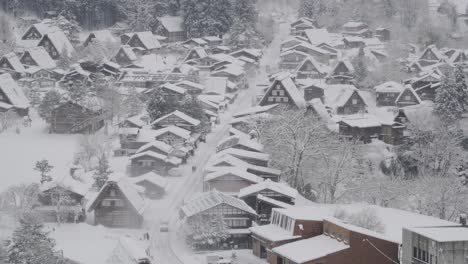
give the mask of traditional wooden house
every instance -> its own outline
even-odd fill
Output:
[[[316,61],[313,57],[308,57],[300,64],[296,70],[296,78],[301,79],[321,79],[325,77],[328,73],[330,71],[329,67]]]
[[[388,108],[384,107],[381,107],[374,110],[373,112],[382,124],[380,139],[387,144],[398,145],[404,142],[405,138],[405,133],[406,127],[408,120],[406,115],[403,109]]]
[[[210,47],[214,47],[212,48],[222,45],[223,40],[220,38],[216,36],[206,36],[202,38],[202,39],[208,43],[206,44]]]
[[[410,84],[422,100],[434,100],[436,93],[436,89],[440,86],[443,75],[440,71],[436,70],[431,70],[433,71],[423,73],[418,76],[411,79],[405,83]]]
[[[189,50],[183,61],[186,62],[187,62],[204,58],[208,56],[204,48],[198,47],[196,47]]]
[[[279,66],[282,69],[288,70],[292,70],[297,69],[297,68],[303,61],[309,57],[309,54],[296,50],[290,48],[290,49],[281,53],[280,56],[281,60]]]
[[[28,49],[22,54],[20,58],[20,62],[24,65],[29,66],[36,66],[40,68],[48,70],[56,68],[57,66],[55,62],[43,47],[37,47],[29,49]]]
[[[223,155],[221,156],[213,156],[208,162],[204,169],[207,172],[213,172],[217,171],[219,167],[229,167],[246,168],[247,172],[254,174],[264,179],[269,179],[273,181],[278,181],[279,175],[280,177],[281,172],[280,170],[263,166],[260,166],[249,163],[239,158],[232,155]]]
[[[270,159],[270,155],[269,154],[251,151],[239,149],[231,148],[229,148],[221,151],[215,154],[214,159],[222,158],[222,157],[226,155],[230,155],[248,163],[253,165],[267,167]]]
[[[22,75],[24,74],[25,70],[25,69],[20,60],[16,55],[16,54],[12,52],[4,55],[0,58],[0,72],[5,73],[9,73],[16,79],[17,79]]]
[[[130,26],[127,23],[119,21],[120,22],[117,22],[108,29],[116,36],[119,36],[130,30]]]
[[[150,150],[144,150],[136,153],[130,157],[130,170],[132,175],[135,176],[141,175],[150,172],[154,172],[161,175],[167,175],[170,170],[177,167],[182,164],[182,160],[176,157],[164,155],[154,151]]]
[[[328,82],[334,84],[338,83],[341,84],[349,84],[353,82],[354,78],[354,68],[352,64],[349,61],[345,60],[339,60],[332,69],[330,73],[328,74],[327,79]]]
[[[165,195],[168,182],[165,178],[153,172],[149,172],[140,176],[129,179],[129,181],[135,185],[143,187],[144,189],[143,195],[150,199],[161,199]]]
[[[94,31],[90,32],[83,43],[83,46],[87,46],[91,43],[98,43],[106,45],[107,44],[116,44],[119,42],[114,36],[110,30],[97,30],[99,31]]]
[[[281,42],[281,47],[280,45],[281,51],[284,51],[297,45],[307,42],[307,39],[304,38],[299,36],[292,36],[288,38]]]
[[[66,36],[62,31],[56,31],[47,34],[43,36],[41,40],[39,41],[38,46],[43,46],[49,54],[52,59],[57,60],[62,56],[66,56],[71,57],[73,52],[74,52],[74,48]]]
[[[447,62],[452,65],[465,65],[467,62],[467,55],[461,50],[455,50],[454,52],[450,54],[451,55],[446,54],[448,57]]]
[[[233,83],[240,89],[244,89],[248,88],[248,84],[246,75],[244,69],[237,65],[231,64],[229,65],[224,67],[218,70],[211,73],[211,76],[216,77],[224,77],[228,78],[229,81]]]
[[[210,191],[202,194],[184,204],[181,209],[181,214],[189,222],[196,217],[200,217],[209,221],[213,217],[221,214],[223,219],[228,227],[228,231],[231,236],[220,244],[211,245],[195,245],[198,249],[217,248],[223,248],[224,245],[237,248],[250,248],[251,246],[250,232],[247,228],[251,227],[256,214],[254,210],[241,200],[217,191]]]
[[[200,95],[204,90],[206,88],[201,84],[186,80],[184,80],[176,83],[175,84],[175,85],[185,90],[187,94],[194,96]]]
[[[389,29],[381,27],[380,27],[375,30],[375,37],[376,37],[380,40],[384,42],[389,41],[391,38],[391,33]]]
[[[3,112],[11,110],[16,112],[21,116],[28,115],[29,109],[29,102],[23,91],[11,76],[10,74],[0,74],[0,112]]]
[[[199,47],[204,47],[208,45],[208,43],[202,38],[192,38],[187,40],[182,43],[184,46],[192,48]]]
[[[216,47],[211,48],[211,53],[214,54],[227,54],[231,52],[231,48],[229,46],[217,45],[219,46],[214,46]]]
[[[155,139],[163,142],[176,148],[179,148],[191,145],[192,143],[195,144],[196,140],[196,138],[192,136],[190,131],[176,126],[169,126],[156,130],[155,135]]]
[[[93,133],[100,129],[104,126],[104,121],[107,116],[103,108],[103,104],[101,100],[93,97],[94,98],[87,98],[79,102],[69,101],[64,102],[51,111],[50,132],[55,133]]]
[[[247,172],[245,168],[227,167],[218,167],[216,171],[211,172],[204,176],[204,180],[203,191],[212,190],[217,190],[224,193],[232,195],[237,195],[241,189],[250,186],[250,185],[259,183],[263,181],[263,178],[251,173]]]
[[[172,99],[176,101],[180,101],[183,100],[186,95],[186,90],[174,84],[170,83],[164,83],[164,84],[160,86],[156,92],[160,94],[166,99]],[[149,90],[149,93],[154,92],[151,90]]]
[[[246,57],[258,63],[262,56],[262,51],[259,49],[242,49],[232,52],[230,55],[236,58]]]
[[[366,114],[356,114],[354,115],[343,116],[339,122],[339,134],[345,137],[361,140],[365,143],[370,143],[372,139],[379,139],[382,131],[382,125],[381,121],[377,119],[374,115]]]
[[[283,104],[291,107],[295,107],[299,109],[305,108],[305,101],[303,96],[296,85],[291,78],[289,74],[285,73],[277,76],[273,82],[273,83],[268,89],[262,99],[259,101],[259,105],[262,106],[274,104]]]
[[[343,25],[343,34],[346,35],[356,36],[368,38],[372,37],[373,34],[366,23],[362,22],[349,22]]]
[[[137,189],[125,179],[123,178],[117,181],[111,180],[106,182],[88,208],[88,212],[94,212],[95,224],[103,225],[107,227],[122,228],[139,228],[143,221],[143,214],[146,204],[145,200],[139,195]]]
[[[396,99],[401,93],[404,89],[404,86],[401,84],[393,81],[389,81],[379,85],[375,87],[376,97],[377,106],[395,106],[396,104]]]
[[[180,111],[177,110],[157,119],[151,123],[152,126],[156,128],[160,128],[172,126],[176,126],[190,131],[194,131],[199,128],[200,123],[201,124],[200,120],[195,119]]]
[[[43,69],[35,66],[32,66],[25,70],[25,77],[18,80],[18,85],[19,83],[22,87],[35,88],[54,88],[57,80],[56,75],[53,71]]]
[[[362,48],[366,46],[366,43],[364,38],[355,36],[347,36],[343,38],[344,47],[347,49],[351,49]]]
[[[318,61],[322,63],[328,63],[331,58],[330,52],[328,52],[328,51],[308,43],[302,43],[285,50],[285,52],[286,52],[290,50],[294,50],[302,52],[311,56]]]
[[[176,42],[185,41],[187,38],[187,34],[184,27],[184,21],[183,17],[177,16],[164,16],[159,18],[158,18],[161,28],[161,34],[166,37],[167,37],[168,42]]]
[[[161,44],[159,42],[157,38],[153,33],[149,31],[144,31],[146,32],[140,32],[132,33],[131,37],[126,44],[133,48],[140,48],[147,52],[152,52],[160,48],[161,48]]]
[[[435,45],[430,45],[421,53],[417,60],[418,63],[423,67],[439,63],[445,60],[445,56],[440,53],[440,52]]]
[[[351,85],[326,85],[324,91],[324,104],[332,113],[340,115],[350,115],[366,111],[367,105],[364,99],[359,92],[355,86]]]
[[[20,40],[34,40],[39,41],[45,35],[52,32],[59,31],[61,30],[56,26],[51,23],[43,22],[40,23],[34,24],[29,27],[22,36]]]
[[[135,62],[138,58],[132,47],[124,45],[125,46],[121,46],[112,60],[122,66],[126,66],[134,64]]]
[[[264,151],[264,146],[260,143],[249,138],[245,136],[229,136],[219,142],[216,148],[217,153],[218,152],[229,148],[233,148],[247,150],[249,151],[260,152],[260,153]]]
[[[317,28],[317,24],[316,20],[304,17],[302,17],[292,23],[291,22],[290,28],[291,26],[291,34],[294,35],[303,35],[305,30]]]
[[[410,85],[406,85],[405,87],[398,96],[395,100],[395,102],[396,106],[401,107],[409,106],[419,104],[421,103],[421,100],[418,95]]]
[[[244,188],[239,191],[238,197],[243,200],[251,207],[255,209],[258,215],[257,222],[261,224],[269,224],[272,208],[276,208],[274,203],[265,198],[269,198],[279,202],[287,204],[285,207],[288,205],[294,205],[296,198],[298,194],[297,190],[288,186],[287,184],[283,183],[274,182],[269,179],[261,182]],[[257,199],[259,195],[263,196],[261,201]]]
[[[174,150],[171,145],[156,139],[160,132],[148,128],[128,127],[119,127],[120,148],[118,151],[119,155],[129,155],[144,151],[149,150],[159,153],[163,155],[171,155]]]

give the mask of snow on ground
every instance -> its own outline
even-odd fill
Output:
[[[110,257],[113,250],[117,244],[118,240],[121,236],[130,236],[138,240],[142,238],[144,230],[120,229],[111,229],[100,226],[94,226],[83,223],[81,224],[63,224],[59,226],[55,224],[51,224],[47,225],[47,230],[51,231],[50,236],[55,239],[57,244],[56,249],[59,250],[63,250],[64,256],[73,260],[86,264],[103,264]]]
[[[231,262],[234,264],[262,264],[267,263],[266,260],[258,258],[252,254],[252,250],[250,249],[246,249],[244,250],[228,250],[222,251],[204,252],[200,252],[194,256],[195,260],[196,260],[200,263],[206,263],[206,257],[209,256],[218,256],[223,258],[224,259],[232,259],[232,255],[234,254],[236,255],[236,259]]]
[[[67,172],[67,166],[72,161],[73,155],[78,146],[79,135],[48,134],[47,126],[39,117],[33,117],[32,127],[26,127],[20,126],[20,134],[16,134],[13,128],[4,133],[0,134],[0,145],[2,149],[0,153],[0,159],[3,171],[8,173],[2,174],[2,184],[0,184],[0,192],[8,188],[9,186],[21,183],[39,182],[40,179],[39,172],[33,169],[37,161],[43,159],[47,159],[54,168],[50,174],[59,176]]]

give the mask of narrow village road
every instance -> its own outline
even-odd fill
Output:
[[[250,88],[246,90],[241,91],[234,104],[229,106],[228,110],[221,115],[221,122],[207,137],[207,142],[201,144],[195,152],[195,156],[189,159],[185,172],[189,171],[177,185],[171,188],[167,205],[164,209],[154,212],[155,216],[152,221],[150,234],[151,240],[150,253],[157,264],[187,264],[198,263],[194,260],[185,258],[184,249],[186,245],[181,245],[176,236],[180,228],[179,213],[180,208],[184,201],[191,198],[197,193],[202,192],[203,180],[203,168],[211,156],[215,153],[217,144],[227,135],[230,127],[231,114],[250,107],[254,101],[259,91],[256,85],[259,81],[265,81],[267,77],[266,66],[277,65],[280,51],[280,44],[289,34],[289,23],[281,23],[274,40],[267,49],[264,50],[264,55],[260,62],[260,72],[255,76],[249,79]],[[160,232],[159,228],[160,223],[165,221],[169,222],[169,232]],[[192,166],[196,166],[196,170],[193,174],[190,169]]]

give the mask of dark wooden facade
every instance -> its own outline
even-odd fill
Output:
[[[60,58],[61,54],[62,51],[57,49],[54,44],[46,34],[41,40],[38,45],[44,47],[45,49],[49,54],[52,59],[56,60]]]
[[[339,106],[336,110],[337,114],[343,115],[347,115],[354,114],[365,111],[367,106],[363,98],[362,98],[357,90],[355,90],[343,106]]]
[[[53,133],[93,133],[95,132],[104,126],[104,121],[105,117],[102,110],[92,110],[70,101],[62,104],[53,110],[51,116],[50,131]]]
[[[142,175],[149,172],[155,172],[155,173],[163,176],[168,174],[169,170],[178,166],[177,162],[180,159],[175,158],[171,158],[174,162],[169,161],[167,156],[159,154],[160,155],[151,155],[147,153],[141,155],[138,157],[131,157],[131,172],[132,176],[137,176]]]
[[[138,228],[142,225],[143,218],[140,212],[140,208],[135,208],[129,199],[120,188],[116,182],[109,181],[103,188],[87,212],[94,210],[95,219],[95,223],[109,227],[124,228]]]

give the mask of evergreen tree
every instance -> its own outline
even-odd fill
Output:
[[[57,263],[57,258],[54,251],[55,241],[49,237],[47,232],[43,231],[43,224],[37,221],[38,218],[33,215],[25,214],[19,220],[20,225],[14,232],[8,246],[7,253],[7,259],[8,263],[17,264],[36,264]]]
[[[441,119],[449,123],[452,123],[460,119],[464,112],[468,111],[468,89],[464,73],[462,67],[458,67],[453,71],[448,73],[447,75],[443,80],[441,85],[436,91],[434,111]]]
[[[14,37],[11,24],[10,21],[10,17],[6,15],[3,11],[0,10],[0,42],[2,43],[6,43],[11,41],[15,38]]]
[[[129,95],[125,98],[124,103],[127,108],[127,111],[129,116],[133,116],[137,115],[141,113],[144,107],[144,105],[142,101],[139,96],[139,94],[136,90],[135,88],[131,88],[129,92]]]
[[[61,102],[62,96],[58,92],[54,90],[49,90],[44,96],[40,104],[39,103],[38,112],[40,117],[50,124],[52,120],[51,119],[52,110],[56,108]]]
[[[174,99],[168,98],[167,99],[157,93],[156,93],[151,96],[147,105],[147,111],[151,119],[151,120],[155,120],[165,115],[178,109],[179,105]]]
[[[35,107],[40,105],[41,103],[41,97],[40,92],[38,87],[31,87],[28,92],[27,95],[29,100],[31,104],[31,105]]]
[[[326,7],[322,0],[301,0],[299,10],[299,17],[307,17],[309,18],[316,19],[325,11]]]
[[[107,158],[105,154],[102,154],[101,158],[99,160],[98,166],[94,174],[94,177],[95,181],[93,185],[97,190],[100,190],[104,185],[107,181],[109,176],[113,171],[109,169],[109,163]]]
[[[37,161],[35,166],[34,169],[40,172],[41,178],[40,183],[42,184],[47,181],[52,181],[52,179],[49,173],[54,167],[51,165],[50,165],[48,160],[44,159],[43,160]]]
[[[206,0],[185,0],[182,5],[182,11],[184,18],[185,29],[190,37],[197,37],[211,35],[215,35],[220,36],[227,32],[231,26],[233,21],[232,6],[230,0],[218,0],[214,1]]]
[[[358,55],[354,58],[352,62],[354,67],[355,73],[355,77],[357,82],[360,83],[367,77],[368,73],[367,64],[365,55],[364,50],[365,49],[361,47],[359,50]]]
[[[258,18],[258,12],[255,4],[255,0],[237,0],[234,5],[234,14],[235,19],[230,31],[230,35],[228,41],[229,45],[237,48],[254,47],[261,47],[261,40],[257,31],[256,26]]]
[[[214,1],[211,1],[207,11],[206,26],[204,33],[204,35],[212,35],[221,36],[229,30],[233,22],[231,1],[229,0],[218,0]]]

